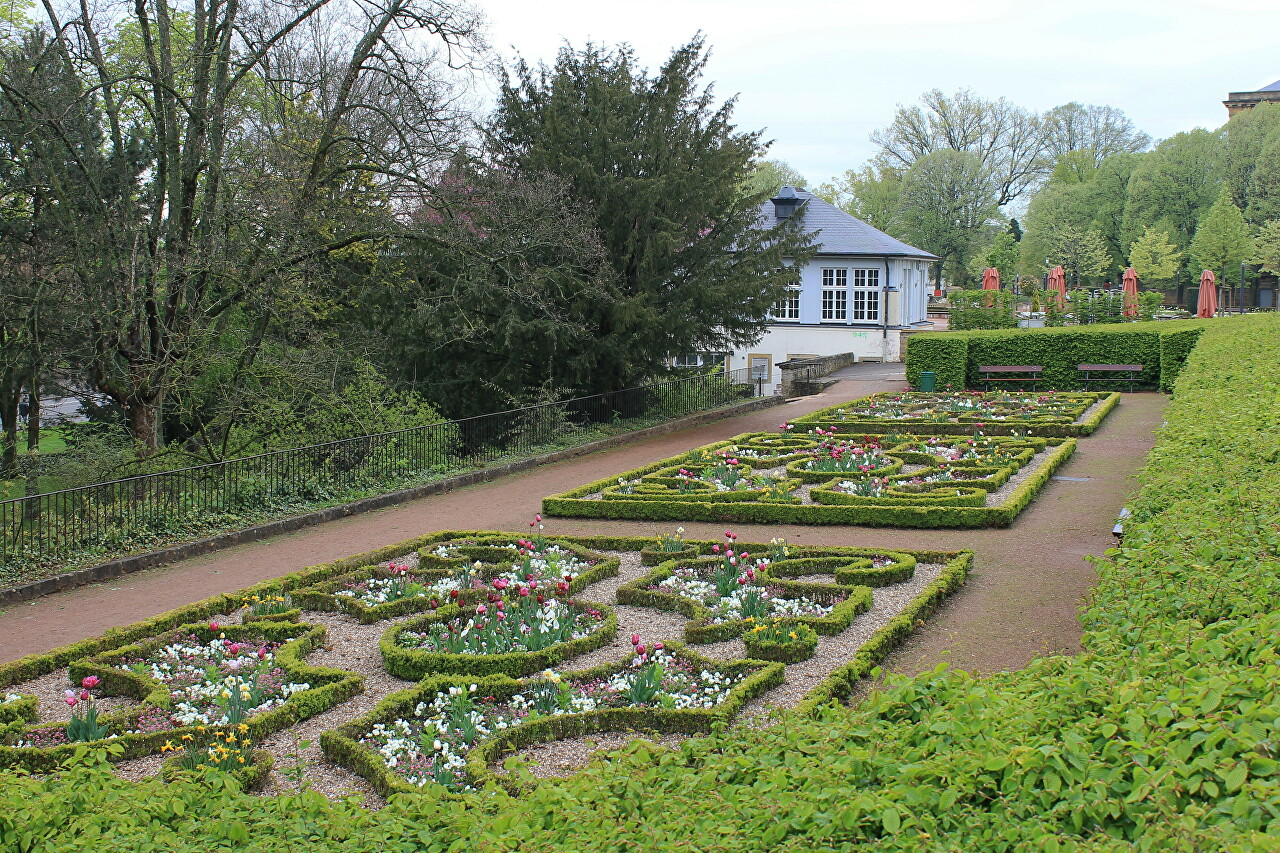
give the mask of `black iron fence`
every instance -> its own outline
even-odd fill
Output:
[[[236,520],[316,503],[385,492],[498,461],[592,440],[602,425],[668,420],[761,394],[763,388],[743,369],[660,382],[613,392],[331,442],[0,501],[0,581],[28,574],[30,570],[78,553],[109,554],[141,547],[158,539],[235,526]]]

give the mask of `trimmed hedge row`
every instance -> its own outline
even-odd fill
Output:
[[[446,605],[434,613],[390,626],[379,640],[379,648],[385,669],[393,676],[407,680],[419,680],[430,675],[447,674],[469,674],[474,676],[503,675],[515,678],[531,675],[609,644],[617,633],[616,613],[607,605],[568,601],[569,606],[589,606],[600,611],[605,617],[601,624],[587,636],[562,642],[541,650],[484,655],[444,653],[404,647],[396,640],[404,631],[419,631],[430,625],[461,617],[474,615],[475,609]]]
[[[1040,388],[1066,391],[1084,389],[1076,367],[1083,363],[1122,364],[1143,364],[1141,387],[1170,390],[1207,321],[1158,321],[1077,327],[928,333],[912,336],[906,358],[907,383],[918,388],[921,371],[932,370],[937,374],[938,387],[980,388],[978,367],[985,365],[1043,365]]]
[[[1075,451],[1076,439],[1050,439],[1049,446],[1057,444],[1040,465],[998,506],[943,506],[895,505],[885,502],[860,505],[803,505],[779,502],[741,502],[722,504],[678,500],[588,500],[587,496],[607,488],[616,478],[603,479],[542,500],[542,512],[548,516],[780,524],[847,525],[923,528],[960,528],[1007,527],[1028,506],[1054,473]],[[623,476],[641,476],[649,470],[669,464],[671,459],[636,469]]]

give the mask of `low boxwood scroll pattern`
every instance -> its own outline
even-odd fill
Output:
[[[792,422],[793,431],[807,430],[816,426],[845,435],[904,433],[920,435],[967,435],[979,430],[986,435],[1058,437],[1090,435],[1121,399],[1119,393],[1078,392],[1074,393],[984,392],[958,390],[945,392],[885,392],[810,413]]]
[[[866,479],[870,474],[822,474],[822,484],[810,486],[810,502],[743,492],[688,496],[676,490],[641,495],[619,492],[616,477],[599,480],[542,500],[544,514],[569,517],[777,524],[852,525],[928,528],[1007,527],[1027,507],[1051,477],[1076,449],[1075,438],[920,436],[893,434],[857,436],[857,441],[878,442],[898,470],[905,463],[931,467],[905,474],[890,475],[880,496],[866,497],[838,491],[842,482],[850,477]],[[626,472],[621,480],[643,483],[651,474],[679,466],[690,458],[711,452],[736,453],[743,447],[770,434],[754,433],[742,435]],[[998,490],[1013,473],[1030,464],[1036,468],[997,505],[984,493]],[[964,478],[967,468],[982,476],[952,481],[947,485],[915,481],[942,473],[943,466]],[[789,444],[786,453],[769,461],[793,468],[807,456],[801,445]],[[972,458],[953,458],[968,452]],[[824,439],[809,438],[811,445]]]

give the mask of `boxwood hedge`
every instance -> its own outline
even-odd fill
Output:
[[[1205,328],[1206,321],[1184,321],[1159,321],[1038,329],[1019,329],[928,333],[912,336],[906,358],[907,383],[918,389],[921,371],[930,370],[937,375],[937,388],[982,388],[977,367],[985,365],[1041,365],[1045,368],[1038,387],[1043,390],[1078,390],[1083,388],[1076,366],[1082,363],[1143,364],[1141,388],[1171,390],[1188,354]]]

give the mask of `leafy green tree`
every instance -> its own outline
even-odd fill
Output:
[[[1079,228],[1070,224],[1063,223],[1051,227],[1047,236],[1050,265],[1059,264],[1063,266],[1068,276],[1068,283],[1083,286],[1088,282],[1103,275],[1110,266],[1110,258],[1102,238],[1095,230]]]
[[[898,218],[898,208],[903,176],[897,170],[876,164],[870,164],[857,171],[849,170],[832,182],[822,184],[812,192],[818,196],[882,231],[895,236],[902,224]]]
[[[1280,276],[1280,218],[1263,223],[1253,241],[1252,250],[1246,261],[1258,265],[1261,271],[1268,274]]]
[[[894,119],[887,128],[872,132],[871,141],[881,147],[876,161],[891,169],[907,171],[925,156],[944,150],[962,151],[974,155],[993,186],[997,205],[1002,207],[1017,199],[1043,177],[1046,170],[1043,156],[1045,141],[1041,120],[1037,115],[1002,98],[994,101],[981,98],[966,88],[948,96],[937,88],[922,94],[919,105],[898,106]]]
[[[1020,254],[1018,244],[1007,230],[997,232],[987,246],[975,253],[970,263],[970,272],[973,280],[980,283],[983,270],[992,266],[999,271],[1002,285],[1007,287],[1013,283],[1018,269]]]
[[[1227,272],[1235,271],[1251,252],[1252,243],[1248,226],[1241,211],[1232,200],[1229,187],[1223,185],[1218,198],[1201,221],[1189,249],[1189,256],[1196,267],[1214,271],[1221,280],[1225,280]]]
[[[997,190],[989,172],[975,153],[942,149],[919,158],[903,178],[898,212],[905,237],[914,245],[936,254],[941,260],[937,280],[941,284],[942,268],[949,265],[955,280],[962,279],[977,239],[998,214]]]
[[[39,82],[11,75],[4,81],[5,96],[31,110],[51,161],[68,164],[52,188],[55,206],[63,212],[63,270],[85,309],[78,331],[87,351],[85,370],[93,385],[121,406],[141,453],[155,453],[163,444],[162,414],[178,383],[200,369],[201,338],[237,305],[270,303],[276,291],[304,290],[341,252],[370,247],[405,230],[395,209],[438,174],[442,145],[452,149],[465,131],[439,66],[470,54],[477,24],[474,12],[433,0],[325,0],[288,8],[262,0],[177,9],[156,0],[139,0],[120,15],[81,3],[65,21],[55,4],[44,5],[56,44],[43,58],[80,78],[75,110],[41,109]],[[87,138],[92,130],[102,139],[90,158],[68,156],[68,139]],[[428,33],[451,51],[447,59],[414,35]],[[123,35],[116,56],[107,52],[117,34]]]
[[[1038,277],[1043,274],[1045,261],[1058,251],[1055,235],[1064,227],[1083,233],[1091,228],[1094,211],[1091,194],[1086,184],[1051,181],[1038,191],[1030,200],[1024,221],[1025,233],[1019,244],[1023,271]]]
[[[1245,214],[1247,220],[1256,224],[1280,214],[1280,168],[1273,162],[1280,154],[1280,103],[1261,103],[1255,107],[1232,116],[1225,126],[1222,175],[1232,194],[1233,201]]]
[[[1170,240],[1167,234],[1154,227],[1148,227],[1141,237],[1132,244],[1129,251],[1129,263],[1134,269],[1140,282],[1149,287],[1168,287],[1175,279],[1185,256]]]
[[[503,81],[498,108],[488,134],[492,157],[522,175],[551,174],[565,183],[572,194],[589,206],[616,279],[616,296],[595,303],[591,340],[595,367],[585,390],[606,391],[627,386],[662,371],[670,354],[720,351],[760,339],[772,308],[794,277],[783,258],[806,259],[811,243],[795,216],[761,228],[761,205],[772,193],[745,194],[741,188],[764,151],[759,133],[737,132],[732,123],[733,100],[718,105],[710,89],[699,87],[707,60],[701,36],[675,51],[655,74],[638,67],[631,47],[562,49],[553,67],[532,68],[521,60]]]
[[[757,162],[746,184],[746,192],[753,196],[766,194],[775,195],[784,186],[803,189],[809,185],[802,174],[788,163],[779,159],[770,159]]]
[[[1125,201],[1122,244],[1131,244],[1151,225],[1167,232],[1179,248],[1188,247],[1201,219],[1217,198],[1221,180],[1223,142],[1219,134],[1199,129],[1167,138],[1151,153],[1143,156],[1133,171]]]
[[[1074,101],[1051,109],[1043,117],[1045,140],[1045,154],[1055,170],[1074,159],[1076,170],[1085,165],[1100,166],[1103,161],[1116,154],[1139,152],[1149,147],[1151,140],[1147,134],[1140,131],[1122,111],[1114,107],[1102,105],[1083,105]]]

